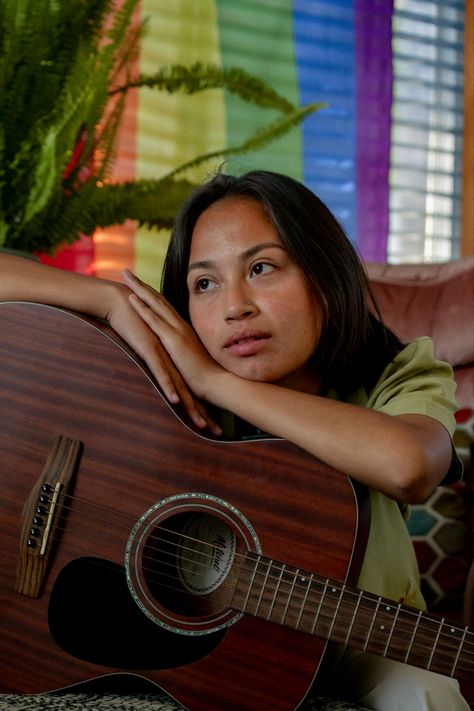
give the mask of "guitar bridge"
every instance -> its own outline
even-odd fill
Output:
[[[53,545],[59,534],[59,522],[64,516],[64,498],[69,488],[80,457],[82,444],[79,440],[60,435],[54,437],[48,457],[41,475],[33,488],[24,505],[21,524],[19,556],[14,587],[15,592],[35,598],[40,596],[53,550]]]

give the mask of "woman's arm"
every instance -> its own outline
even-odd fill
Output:
[[[314,395],[294,391],[275,385],[244,380],[230,373],[223,372],[210,378],[207,392],[200,395],[219,407],[224,407],[263,430],[285,438],[337,469],[399,501],[418,503],[424,500],[448,471],[452,456],[451,441],[447,431],[435,418],[419,415],[392,416],[369,409]],[[201,382],[206,381],[201,372]]]
[[[225,370],[209,356],[189,324],[185,323],[163,297],[128,274],[125,280],[136,293],[129,296],[132,305],[158,336],[191,390],[199,397],[219,407],[229,410],[262,430],[287,439],[337,469],[397,500],[413,503],[424,500],[449,469],[452,453],[450,435],[439,422],[432,418],[420,415],[392,416],[372,410],[267,383],[247,380]]]
[[[29,301],[57,306],[88,314],[108,321],[117,333],[142,357],[145,358],[171,403],[181,402],[194,423],[201,428],[208,427],[216,434],[220,434],[221,430],[211,419],[202,405],[191,393],[159,340],[131,306],[129,300],[130,291],[127,286],[118,282],[91,277],[47,266],[33,260],[0,253],[0,301]]]
[[[32,259],[18,257],[0,252],[0,301],[10,300],[29,301],[68,308],[100,318],[106,319],[116,303],[122,299],[125,304],[129,291],[126,287],[115,282],[99,279],[92,279],[86,276],[44,265]]]

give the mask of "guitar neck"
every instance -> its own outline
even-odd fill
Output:
[[[447,620],[390,600],[249,552],[241,568],[231,606],[241,612],[325,639],[388,658],[453,677],[471,679],[474,672],[474,633],[467,627],[459,626]]]

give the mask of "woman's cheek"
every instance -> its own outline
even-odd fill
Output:
[[[214,329],[209,327],[209,321],[206,317],[206,315],[202,316],[195,313],[190,309],[190,318],[192,327],[199,338],[204,347],[212,357],[215,357],[213,342],[212,335],[214,333]]]

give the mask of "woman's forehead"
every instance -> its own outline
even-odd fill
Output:
[[[232,248],[238,251],[242,251],[257,243],[272,242],[276,244],[282,244],[279,234],[270,220],[262,204],[255,199],[234,197],[216,202],[202,212],[195,224],[192,234],[190,249],[190,262],[199,259],[208,259],[212,257],[215,251]]]

